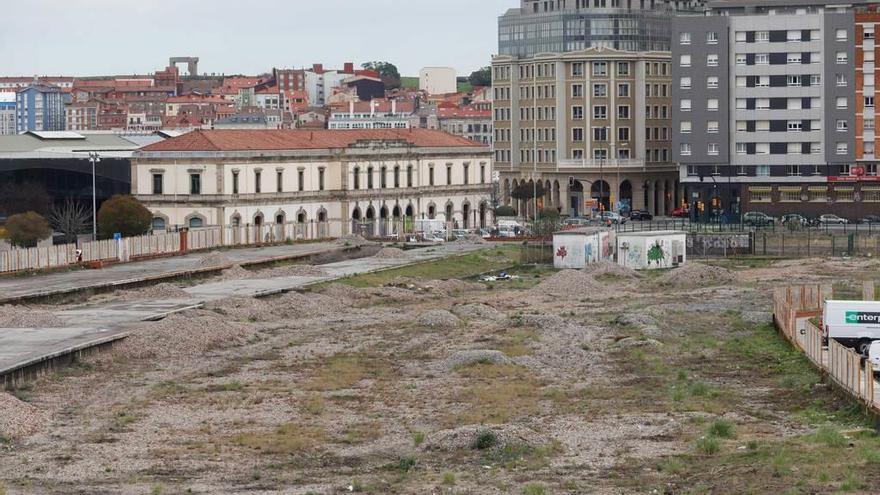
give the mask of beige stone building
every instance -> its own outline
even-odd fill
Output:
[[[319,231],[320,236],[337,236],[353,232],[376,236],[412,230],[415,219],[440,218],[465,229],[491,225],[492,164],[489,147],[438,131],[419,129],[375,130],[198,130],[142,148],[132,158],[132,193],[150,209],[154,217],[154,231],[179,226],[297,224]]]
[[[679,202],[678,169],[671,160],[671,73],[669,52],[631,52],[600,47],[565,53],[540,53],[531,57],[497,56],[492,61],[495,171],[500,172],[503,203],[513,205],[520,214],[531,211],[534,203],[519,204],[509,195],[518,185],[538,180],[544,187],[543,207],[554,206],[564,215],[580,216],[601,204],[606,210],[647,209],[656,215],[668,214]]]

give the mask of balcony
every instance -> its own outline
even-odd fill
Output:
[[[643,160],[635,159],[606,159],[602,160],[598,159],[563,159],[557,161],[557,169],[561,170],[574,169],[597,169],[602,168],[615,169],[619,168],[624,169],[643,169],[647,166]]]

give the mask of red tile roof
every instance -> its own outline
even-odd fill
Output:
[[[219,129],[217,130],[198,130],[173,138],[149,145],[140,150],[148,152],[255,151],[274,151],[343,148],[349,147],[361,140],[372,140],[405,141],[416,147],[470,147],[488,150],[484,145],[440,131],[423,129],[343,130],[243,130]]]

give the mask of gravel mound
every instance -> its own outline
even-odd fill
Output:
[[[495,319],[500,317],[501,313],[489,305],[476,303],[477,304],[468,304],[458,305],[452,308],[452,312],[461,318],[472,319]]]
[[[27,436],[34,433],[43,425],[48,421],[47,415],[32,405],[22,401],[8,393],[0,392],[0,434],[14,438],[19,438]]]
[[[197,262],[198,267],[208,267],[227,266],[232,263],[231,259],[224,254],[218,251],[214,251],[201,258]]]
[[[662,346],[662,343],[654,339],[649,338],[647,339],[638,339],[631,337],[626,337],[616,342],[613,347],[620,349],[627,349],[641,347],[655,347]]]
[[[405,251],[398,248],[386,247],[378,251],[374,256],[375,258],[382,259],[397,259],[405,257]]]
[[[47,328],[62,327],[66,324],[58,317],[50,312],[27,307],[26,306],[0,306],[0,328]]]
[[[732,283],[735,279],[734,273],[724,268],[706,265],[701,263],[688,263],[680,267],[675,268],[662,275],[656,280],[656,284],[660,286],[666,286],[680,288],[689,288],[706,287],[716,285],[722,285]]]
[[[607,293],[605,285],[597,281],[589,274],[579,270],[563,270],[554,274],[533,288],[531,292],[537,295],[548,295],[560,297],[565,296],[586,296],[595,297]]]
[[[120,291],[116,293],[124,300],[162,299],[188,299],[192,297],[189,293],[177,286],[169,283],[164,282],[155,285],[142,288],[132,291]]]
[[[455,315],[448,311],[444,310],[432,310],[424,313],[418,318],[418,323],[422,326],[432,328],[455,328],[460,324],[460,320]]]
[[[609,276],[624,279],[639,279],[641,276],[638,272],[631,268],[620,266],[619,264],[609,261],[600,261],[598,262],[589,264],[584,267],[583,272],[590,274],[592,277]]]
[[[339,238],[334,242],[338,245],[345,246],[345,245],[352,246],[357,246],[371,243],[367,239],[359,235],[356,234],[350,235],[346,235]]]
[[[319,293],[338,300],[348,300],[369,299],[370,295],[367,291],[346,284],[336,283],[331,283],[319,290]]]
[[[629,312],[618,314],[612,321],[613,324],[620,326],[632,326],[636,327],[657,326],[659,321],[653,316],[643,311],[639,311],[635,312]]]
[[[435,290],[446,293],[448,295],[455,293],[486,290],[486,288],[483,284],[468,282],[457,279],[450,279],[448,280],[441,280],[433,281],[433,286]]]
[[[500,450],[508,446],[523,446],[535,448],[548,444],[547,438],[531,429],[524,426],[508,424],[509,425],[496,425],[490,426],[470,425],[448,430],[443,430],[430,435],[424,445],[425,450],[432,451],[441,451],[452,452],[460,450],[476,448],[475,444],[479,434],[489,430],[494,436],[494,443],[486,449],[489,450],[496,449]]]
[[[276,303],[270,304],[274,311],[281,310],[283,316],[287,318],[306,317],[310,317],[326,315],[343,308],[344,304],[337,298],[325,294],[315,293],[310,293],[288,292],[275,299]]]
[[[232,297],[213,301],[206,303],[205,309],[240,322],[258,322],[273,321],[279,318],[277,308],[271,305],[264,300],[250,297]]]
[[[230,268],[222,270],[218,278],[222,281],[247,279],[253,277],[254,273],[245,269],[237,264]]]
[[[547,314],[525,314],[512,316],[512,319],[515,325],[520,326],[533,327],[542,330],[553,330],[566,327],[568,324],[565,319],[557,315]]]
[[[165,357],[197,357],[209,350],[226,345],[243,342],[252,331],[247,325],[231,321],[230,317],[203,310],[192,310],[173,314],[160,321],[150,323],[136,329],[126,338],[114,347],[114,351],[120,355],[134,359]]]
[[[501,351],[493,350],[465,350],[456,352],[444,360],[443,364],[445,368],[451,370],[462,367],[478,364],[511,364],[511,362]]]
[[[293,276],[308,277],[323,277],[328,276],[328,273],[323,269],[317,266],[311,265],[288,265],[258,272],[259,276],[276,277],[289,277]]]

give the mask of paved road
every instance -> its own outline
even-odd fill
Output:
[[[199,260],[207,254],[203,252],[178,256],[114,265],[98,270],[79,270],[39,274],[31,276],[9,277],[0,278],[0,304],[19,298],[69,293],[84,289],[119,286],[151,279],[183,275],[204,270],[210,271],[225,267],[207,267],[199,266]],[[304,256],[341,249],[341,246],[332,242],[321,243],[285,245],[268,247],[235,249],[222,251],[235,264],[240,264],[245,266],[278,258]]]
[[[232,280],[202,284],[184,289],[194,297],[190,299],[149,300],[133,302],[116,301],[78,307],[54,312],[69,326],[64,328],[18,329],[0,329],[0,377],[14,370],[66,352],[124,337],[131,328],[143,321],[159,319],[173,312],[200,306],[207,301],[236,296],[243,297],[265,295],[293,290],[312,283],[337,279],[345,276],[382,270],[469,252],[487,247],[482,245],[452,243],[431,249],[407,250],[402,258],[382,259],[371,257],[348,260],[322,265],[328,275],[320,277],[280,277],[261,279]],[[163,260],[178,265],[176,257]]]

